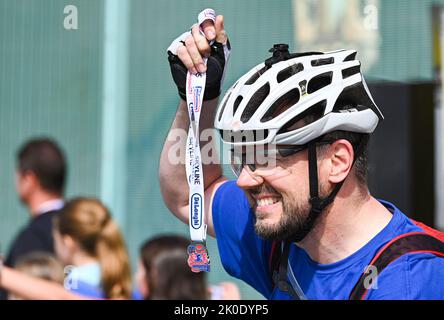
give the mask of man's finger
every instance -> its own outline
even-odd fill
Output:
[[[211,49],[207,40],[203,34],[202,36],[200,29],[198,25],[194,25],[192,28],[192,34],[197,47],[199,52],[203,55],[205,56],[209,56]]]
[[[227,36],[226,32],[224,28],[224,18],[222,15],[218,15],[216,18],[215,26],[216,34],[216,41],[223,44],[226,44],[227,40]]]
[[[185,66],[191,73],[195,74],[197,73],[197,69],[196,69],[192,60],[188,53],[188,52],[185,46],[182,46],[177,49],[177,55],[182,62]]]
[[[206,67],[204,63],[201,55],[197,47],[193,36],[191,35],[185,39],[185,46],[188,52],[188,53],[192,60],[194,65],[198,71],[202,73],[206,71]]]

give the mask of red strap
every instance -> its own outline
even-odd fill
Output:
[[[411,219],[412,222],[423,230],[424,230],[424,232],[439,239],[444,242],[444,233],[428,226],[423,223]]]
[[[390,264],[405,254],[416,253],[430,253],[444,258],[444,242],[437,238],[425,232],[412,232],[410,233],[404,234],[397,237],[388,242],[376,255],[369,264],[375,267],[379,274]],[[363,273],[353,289],[349,298],[352,300],[364,300],[369,288],[365,288],[364,284],[367,274]]]
[[[270,269],[271,269],[273,262],[273,258],[275,254],[276,248],[278,244],[278,241],[273,241],[272,244],[270,253],[269,258],[269,265]]]

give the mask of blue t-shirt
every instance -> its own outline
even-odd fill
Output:
[[[229,274],[246,282],[258,291],[268,299],[291,299],[291,297],[273,286],[268,263],[271,247],[271,241],[267,241],[259,237],[254,230],[254,214],[243,191],[238,187],[234,181],[229,181],[220,186],[215,195],[212,206],[214,226],[222,264]],[[396,236],[410,232],[423,231],[391,203],[379,201],[392,212],[393,216],[388,225],[363,247],[343,260],[330,264],[320,264],[312,260],[304,250],[292,243],[289,257],[290,265],[307,299],[347,299],[362,273],[382,246]],[[365,299],[444,299],[444,259],[428,253],[418,253],[405,255],[393,262],[380,273],[373,288],[369,290]]]

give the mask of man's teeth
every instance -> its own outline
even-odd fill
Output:
[[[272,205],[273,204],[279,201],[279,198],[275,197],[270,197],[268,198],[257,199],[256,201],[258,206]]]

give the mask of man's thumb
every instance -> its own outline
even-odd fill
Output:
[[[215,39],[216,35],[214,24],[212,20],[205,20],[201,25],[201,29],[202,29],[205,35],[206,39],[210,41]]]
[[[226,32],[224,28],[224,18],[222,15],[218,15],[216,18],[215,24],[216,36],[216,41],[220,43],[225,44],[227,40],[227,37]]]

